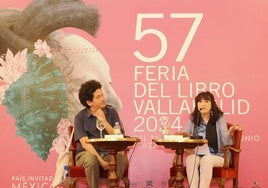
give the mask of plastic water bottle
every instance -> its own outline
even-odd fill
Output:
[[[121,128],[119,124],[119,122],[115,122],[114,130],[114,134],[117,135],[123,134],[121,132]]]

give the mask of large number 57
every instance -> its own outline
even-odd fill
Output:
[[[152,57],[146,57],[141,54],[138,50],[134,52],[134,55],[140,60],[144,62],[155,62],[160,60],[166,54],[167,48],[167,40],[165,36],[161,31],[154,29],[146,29],[142,30],[142,23],[143,19],[154,19],[158,18],[159,19],[164,18],[164,14],[160,13],[156,14],[151,14],[147,13],[149,14],[138,14],[137,17],[135,40],[140,40],[146,35],[150,35],[148,34],[154,35],[158,37],[161,43],[161,47],[158,54]],[[181,62],[183,59],[195,34],[200,23],[202,19],[203,15],[202,13],[170,13],[170,18],[186,19],[187,18],[194,18],[194,21],[181,48],[178,53],[178,55],[176,59],[176,62]]]

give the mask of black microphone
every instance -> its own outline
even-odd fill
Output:
[[[194,128],[193,135],[189,137],[192,139],[203,139],[203,137],[199,135],[198,134],[198,127],[200,124],[201,119],[200,116],[201,116],[200,112],[203,108],[201,108],[197,111],[199,111],[198,113],[197,122],[198,123],[194,124]]]

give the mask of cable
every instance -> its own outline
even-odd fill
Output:
[[[192,182],[194,175],[196,163],[197,156],[198,150],[198,146],[196,149],[194,163],[192,175],[189,182],[189,187],[191,187]]]
[[[129,165],[132,158],[133,154],[134,154],[136,149],[137,143],[135,143],[133,147],[133,150],[130,155],[129,160]]]

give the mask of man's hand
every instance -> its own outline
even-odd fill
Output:
[[[102,159],[100,162],[101,165],[104,170],[108,170],[109,168],[109,162],[106,161]]]
[[[99,119],[99,120],[103,121],[107,120],[106,119],[104,112],[100,107],[99,109],[94,112],[93,115]]]

